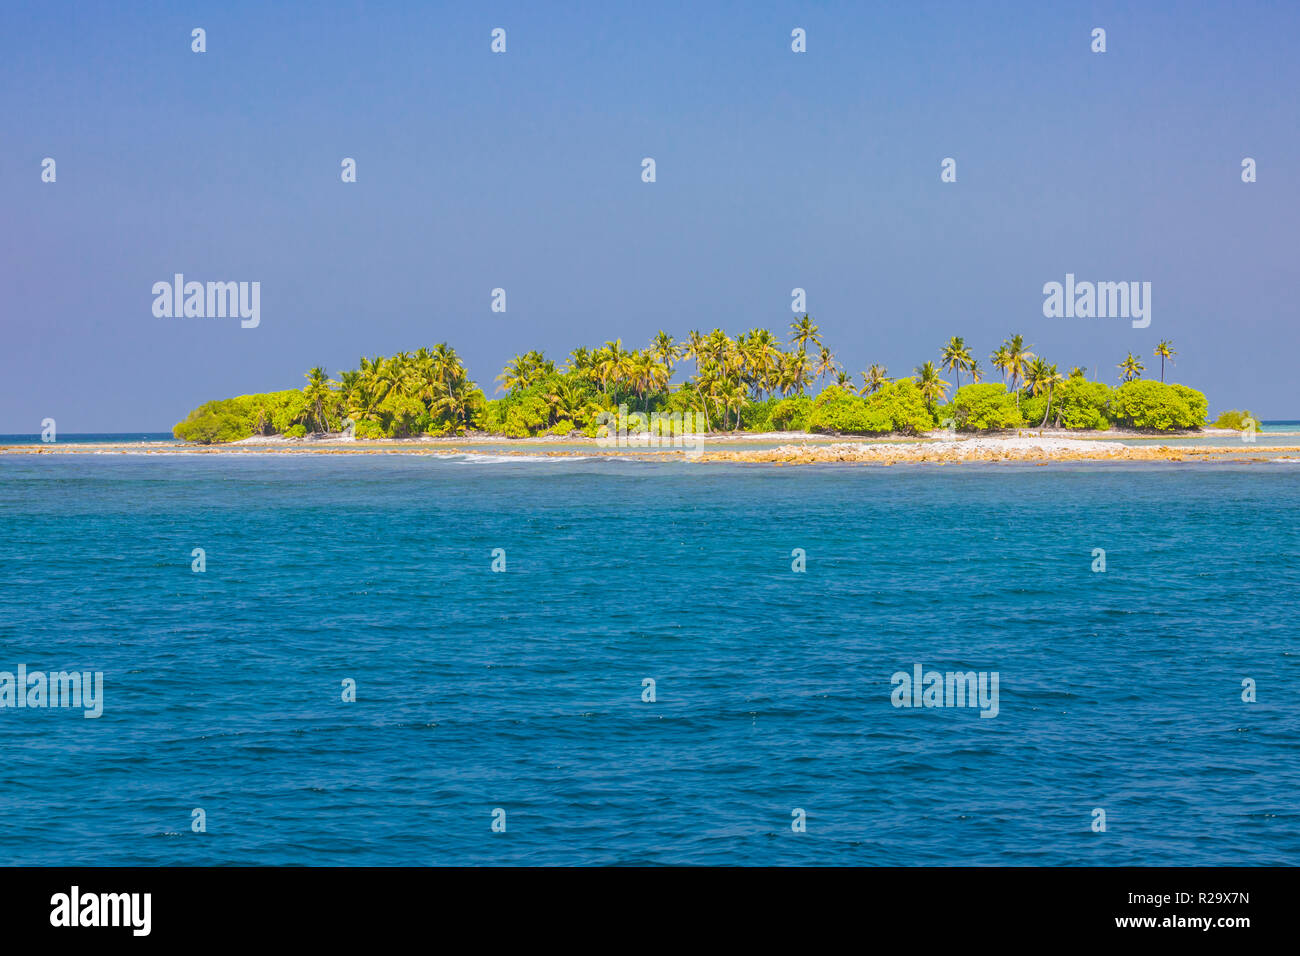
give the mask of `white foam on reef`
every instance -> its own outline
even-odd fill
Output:
[[[78,452],[74,454],[124,456],[151,457],[193,457],[193,453],[180,451],[164,451],[124,450],[115,449],[111,450],[98,450],[86,452]]]

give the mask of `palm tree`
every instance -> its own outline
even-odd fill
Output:
[[[683,349],[683,358],[697,361],[697,365],[703,347],[706,340],[702,333],[697,330],[691,330],[688,334],[686,343]]]
[[[1177,354],[1172,348],[1172,342],[1165,340],[1161,340],[1156,346],[1153,354],[1161,359],[1161,382],[1164,383],[1164,365],[1166,359],[1170,359],[1171,365],[1173,356]]]
[[[670,373],[676,361],[681,356],[682,348],[676,344],[674,338],[660,329],[654,337],[651,344],[650,352],[658,361],[667,366]]]
[[[1048,365],[1042,357],[1035,357],[1028,367],[1025,376],[1026,386],[1032,395],[1037,395],[1046,390],[1048,396],[1047,405],[1040,428],[1045,427],[1051,408],[1052,395],[1055,385],[1063,381],[1055,364]]]
[[[967,368],[971,376],[972,382],[974,384],[982,383],[983,375],[983,369],[981,368],[977,359],[972,358],[968,363]]]
[[[340,387],[340,401],[345,408],[350,405],[363,386],[362,374],[355,370],[348,370],[340,373],[339,383]]]
[[[620,387],[627,384],[630,378],[631,354],[622,348],[621,338],[607,342],[598,352],[596,371],[603,390],[608,395],[612,386],[614,398],[617,399]]]
[[[1001,372],[1004,386],[1007,381],[1007,377],[1011,362],[1009,345],[1005,342],[990,355],[990,360],[993,367]]]
[[[328,421],[325,409],[326,404],[333,398],[331,387],[334,383],[330,381],[323,367],[314,367],[305,374],[309,384],[303,388],[307,402],[307,423],[313,432],[328,432]]]
[[[812,373],[814,377],[824,379],[827,374],[834,374],[838,367],[838,363],[835,360],[833,355],[827,347],[821,345],[820,350],[819,358],[815,361]]]
[[[784,353],[782,359],[782,366],[780,374],[780,379],[783,393],[787,389],[801,395],[810,378],[811,368],[805,351],[801,349],[793,353]]]
[[[390,359],[391,373],[391,387],[399,397],[407,394],[412,390],[413,358],[411,353],[404,351],[399,351]]]
[[[552,380],[553,384],[544,397],[551,410],[550,424],[555,424],[562,420],[573,421],[580,416],[589,404],[584,387],[571,377],[559,377]]]
[[[968,367],[972,359],[971,352],[964,342],[963,337],[953,336],[941,352],[941,367],[946,370],[956,372],[956,379],[957,389],[960,390],[960,374],[963,369]]]
[[[1010,378],[1011,386],[1016,395],[1016,403],[1018,408],[1019,400],[1019,383],[1025,374],[1028,364],[1035,356],[1031,350],[1032,346],[1025,346],[1022,335],[1016,334],[1004,345],[1007,350],[1006,362],[1006,369]]]
[[[377,356],[374,372],[374,381],[373,394],[376,404],[380,404],[391,395],[395,397],[400,396],[404,378],[404,372],[399,363],[396,356],[389,358]]]
[[[741,409],[749,403],[744,384],[735,379],[729,379],[720,390],[719,395],[724,411],[728,412],[734,411],[736,415],[735,427],[739,428],[741,421]],[[724,419],[724,428],[729,422]]]
[[[734,349],[734,343],[723,330],[716,328],[704,339],[702,345],[702,354],[704,358],[715,363],[722,363],[726,357],[728,352]]]
[[[417,399],[431,414],[442,417],[462,431],[468,420],[470,399],[478,387],[467,378],[464,366],[454,349],[444,342],[430,349],[421,346],[415,353],[400,352],[389,358],[377,356],[373,359],[361,356],[359,370],[340,372],[339,391],[332,398],[331,407],[355,422],[366,421],[400,424],[398,432],[416,427],[420,414],[408,403],[398,403],[398,399]],[[299,420],[315,428],[327,425],[330,410],[320,411],[326,400],[321,393],[320,375],[313,378],[314,370],[306,375],[311,381],[305,390],[313,393],[309,408]],[[540,359],[540,353],[534,352],[515,359],[526,371]],[[337,383],[325,382],[326,387]]]
[[[458,434],[463,434],[468,421],[469,398],[476,389],[475,383],[467,378],[464,368],[460,366],[453,370],[452,374],[444,383],[440,395],[430,406],[430,411],[437,415],[444,416],[454,425]]]
[[[1129,352],[1127,358],[1117,366],[1121,372],[1120,378],[1124,382],[1139,378],[1144,368],[1139,359],[1134,356],[1132,352]]]
[[[935,399],[941,400],[945,397],[949,384],[939,378],[939,372],[932,361],[928,361],[915,370],[920,390],[928,406],[932,409]]]
[[[444,342],[436,345],[432,351],[431,359],[435,374],[445,384],[465,372],[464,367],[454,349]]]
[[[780,361],[781,350],[773,334],[767,329],[757,329],[750,333],[749,340],[755,380],[762,394],[766,396],[772,392]]]
[[[701,362],[692,383],[696,393],[704,403],[710,430],[712,429],[712,423],[717,417],[719,393],[721,379],[717,364],[709,362]]]
[[[592,378],[593,362],[592,352],[583,347],[579,347],[572,350],[563,371],[567,374],[582,379],[588,379]]]
[[[809,315],[805,313],[803,317],[790,325],[792,344],[800,351],[806,352],[809,343],[819,347],[822,345],[818,326],[812,323]]]
[[[510,392],[527,388],[531,381],[532,368],[527,356],[516,355],[513,359],[506,364],[501,374],[497,376],[495,380],[502,383],[496,390]]]
[[[864,381],[860,394],[869,395],[874,393],[888,383],[888,369],[884,366],[872,364],[867,370],[861,373]]]
[[[547,360],[542,352],[537,350],[531,350],[523,357],[528,361],[534,382],[538,381],[555,373],[555,365],[553,361]]]
[[[732,360],[738,377],[749,386],[757,386],[761,378],[761,352],[751,337],[757,335],[757,329],[737,335],[734,344],[734,353]]]
[[[435,401],[440,395],[445,387],[442,374],[436,363],[433,354],[422,346],[414,355],[411,365],[411,383],[414,394],[425,402]]]
[[[654,393],[661,391],[667,383],[670,373],[667,365],[659,362],[649,349],[633,353],[629,360],[627,370],[629,383],[632,390],[644,399],[643,411],[649,411],[650,396]]]
[[[377,418],[376,408],[379,402],[378,395],[378,374],[383,361],[382,356],[371,359],[362,356],[360,360],[360,368],[357,373],[359,380],[358,386],[350,392],[347,399],[346,412],[354,421],[373,420]]]
[[[359,362],[359,371],[361,378],[361,389],[369,398],[374,399],[379,388],[378,376],[384,360],[382,356],[377,356],[373,359],[362,356]]]

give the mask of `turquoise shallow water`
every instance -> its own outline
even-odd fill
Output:
[[[391,456],[93,456],[0,456],[0,668],[103,670],[105,711],[97,721],[70,710],[0,708],[0,864],[504,864],[680,863],[765,864],[1300,864],[1300,717],[1298,465],[1076,465],[785,469],[614,461],[532,461]],[[924,668],[999,672],[1000,709],[992,720],[969,708],[900,709],[890,705],[891,674]],[[807,833],[791,832],[791,809],[807,811]],[[1090,831],[1094,807],[1107,810],[1107,833]],[[806,549],[807,572],[791,572],[791,549]],[[195,807],[207,811],[207,833],[190,832]],[[491,572],[492,549],[506,549],[507,572]],[[1242,679],[1257,681],[1258,702],[1241,701]],[[343,679],[357,680],[358,702],[341,701]],[[207,572],[191,572],[193,548],[206,549]],[[491,832],[493,809],[506,810],[506,833]],[[1090,571],[1097,547],[1107,550],[1107,572]],[[642,702],[642,679],[656,680],[656,702]]]

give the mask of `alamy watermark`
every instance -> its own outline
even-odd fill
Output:
[[[160,281],[153,284],[152,293],[155,297],[152,309],[155,318],[213,318],[240,317],[242,328],[256,328],[260,323],[260,281],[186,282],[183,274],[176,273],[172,282]]]
[[[921,663],[915,663],[912,673],[897,671],[890,677],[894,688],[891,694],[891,703],[895,708],[968,707],[980,709],[980,718],[995,718],[999,712],[999,672],[955,672],[923,671]]]
[[[151,893],[104,893],[82,892],[79,886],[72,885],[68,893],[57,893],[51,896],[50,926],[58,928],[99,927],[129,927],[135,937],[149,936],[151,929]]]
[[[16,672],[0,671],[0,708],[84,708],[83,717],[90,719],[99,718],[103,711],[103,672],[60,671],[56,672],[33,671],[29,672],[25,664],[20,664]]]
[[[1112,318],[1131,319],[1132,328],[1147,328],[1151,321],[1151,282],[1076,282],[1074,273],[1066,273],[1064,284],[1054,281],[1044,284],[1042,291],[1044,296],[1043,315],[1049,318]]]
[[[702,454],[704,437],[708,428],[707,418],[703,412],[629,412],[626,405],[620,404],[618,412],[602,411],[596,416],[597,446],[605,448],[682,448],[690,457],[698,457]]]

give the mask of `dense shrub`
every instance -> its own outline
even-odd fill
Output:
[[[873,434],[886,433],[892,430],[891,422],[887,413],[880,408],[871,406],[860,397],[844,392],[833,386],[838,394],[830,400],[824,401],[819,397],[813,404],[807,419],[807,430],[818,433],[843,434]]]
[[[912,379],[901,379],[885,385],[866,399],[868,406],[880,410],[890,421],[890,431],[908,434],[916,434],[930,430],[936,426],[936,419],[926,404],[920,390]]]
[[[1016,406],[1014,396],[1000,383],[981,383],[963,386],[955,395],[952,404],[939,410],[940,422],[950,417],[957,428],[966,431],[1013,428],[1024,424],[1021,413]]]
[[[768,422],[769,429],[773,431],[807,431],[809,418],[813,405],[813,400],[804,394],[794,397],[779,399],[773,405],[770,411]]]
[[[488,400],[481,389],[473,389],[465,399],[466,419],[466,428],[470,430],[483,430],[486,426],[488,407]]]
[[[1163,430],[1200,428],[1204,422],[1206,404],[1204,395],[1189,388],[1161,383],[1156,381],[1136,379],[1125,383],[1115,390],[1111,406],[1114,421],[1119,425],[1139,429]]]
[[[1074,376],[1055,388],[1053,396],[1053,419],[1068,429],[1106,429],[1110,426],[1109,407],[1114,391],[1104,383],[1087,381],[1084,377]]]
[[[550,410],[544,398],[530,391],[519,396],[508,406],[502,431],[509,437],[523,437],[543,431],[550,423]]]
[[[1201,428],[1205,423],[1208,415],[1208,400],[1202,392],[1180,384],[1174,383],[1169,386],[1183,398],[1187,405],[1196,424],[1187,427]]]
[[[1031,395],[1022,392],[1019,401],[1019,409],[1026,426],[1039,426],[1042,422],[1047,410],[1047,393],[1043,392],[1037,395]]]
[[[906,379],[887,384],[866,399],[836,386],[827,387],[810,405],[806,422],[807,430],[820,433],[858,434],[880,434],[892,432],[914,434],[931,430],[935,425],[935,419],[914,382]]]
[[[387,423],[385,431],[387,438],[404,438],[419,435],[428,427],[429,421],[425,404],[419,399],[409,394],[386,399],[382,406]]]
[[[174,426],[173,432],[176,437],[182,440],[206,444],[235,441],[247,437],[252,434],[241,419],[231,415],[219,414],[204,406],[190,413],[186,419]]]
[[[254,397],[267,400],[259,406],[258,411],[264,411],[268,417],[270,427],[261,433],[265,434],[286,433],[291,426],[303,420],[307,412],[307,400],[302,391],[294,389]]]
[[[741,430],[760,432],[771,430],[770,419],[770,413],[779,400],[774,398],[769,398],[761,401],[751,401],[740,408],[740,426]]]
[[[1250,411],[1234,410],[1223,411],[1213,424],[1217,428],[1231,429],[1240,431],[1246,429],[1249,423],[1258,430],[1260,424]]]
[[[185,419],[174,426],[173,433],[179,439],[206,444],[236,441],[258,434],[270,434],[282,432],[293,424],[293,417],[300,417],[305,409],[302,393],[296,389],[282,392],[255,394],[208,402],[189,413]]]

